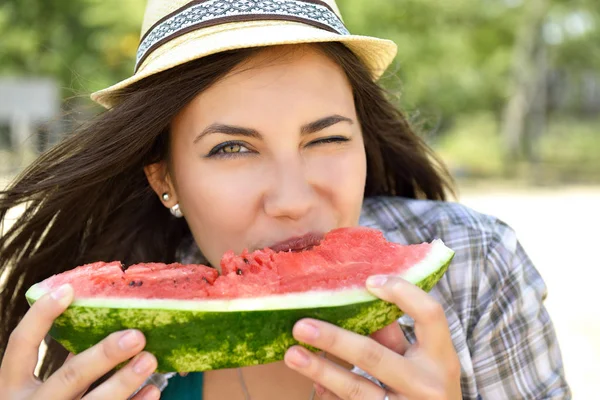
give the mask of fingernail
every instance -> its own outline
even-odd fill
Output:
[[[156,400],[160,398],[160,392],[157,387],[156,389],[155,386],[151,391],[150,389],[147,393],[146,392],[142,398],[142,400]]]
[[[314,384],[315,391],[317,395],[322,396],[325,392],[325,388],[319,384],[317,383]]]
[[[296,336],[300,339],[307,339],[312,340],[317,338],[319,332],[317,327],[305,321],[303,321],[296,324],[295,331]]]
[[[134,330],[129,330],[124,333],[121,337],[118,342],[119,347],[123,350],[129,350],[137,346],[141,343],[142,339],[141,335],[138,331]]]
[[[63,304],[70,301],[70,294],[71,294],[73,290],[70,284],[64,284],[57,289],[52,292],[50,296],[53,300],[57,301],[61,304]]]
[[[151,357],[147,354],[142,353],[134,360],[133,367],[134,372],[141,375],[149,373],[153,367],[153,361]]]
[[[367,286],[369,286],[373,288],[380,288],[384,286],[388,279],[388,277],[384,275],[376,275],[368,278],[366,282]]]
[[[310,358],[302,351],[297,348],[294,348],[289,351],[289,361],[296,366],[302,368],[307,367],[310,363]]]

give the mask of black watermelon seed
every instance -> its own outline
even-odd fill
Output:
[[[238,268],[236,272],[238,276],[239,275],[242,275],[243,273],[243,271],[242,270]]]
[[[243,258],[244,263],[249,264],[249,260],[247,258]]]

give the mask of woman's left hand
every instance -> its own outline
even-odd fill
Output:
[[[287,365],[315,382],[321,399],[367,400],[432,399],[461,399],[460,374],[460,364],[452,342],[449,329],[442,306],[421,289],[400,278],[376,276],[367,281],[367,288],[379,298],[395,304],[415,320],[416,343],[410,345],[396,322],[368,337],[362,336],[322,321],[306,319],[297,322],[292,331],[296,340],[311,345],[362,369],[385,384],[387,390],[352,372],[314,354],[300,346],[291,347],[286,354],[285,361]]]

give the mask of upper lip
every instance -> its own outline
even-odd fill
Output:
[[[272,245],[268,246],[271,249],[276,252],[291,251],[299,251],[311,248],[319,244],[323,238],[324,234],[316,232],[311,232],[301,236],[297,236],[291,237],[283,241],[278,242]]]

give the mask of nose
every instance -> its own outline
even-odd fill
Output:
[[[301,157],[296,158],[292,156],[285,159],[273,166],[272,171],[273,179],[268,180],[271,182],[264,198],[264,209],[266,214],[275,218],[286,218],[292,220],[298,220],[307,215],[313,207],[317,197],[315,190],[307,176],[306,169]]]

